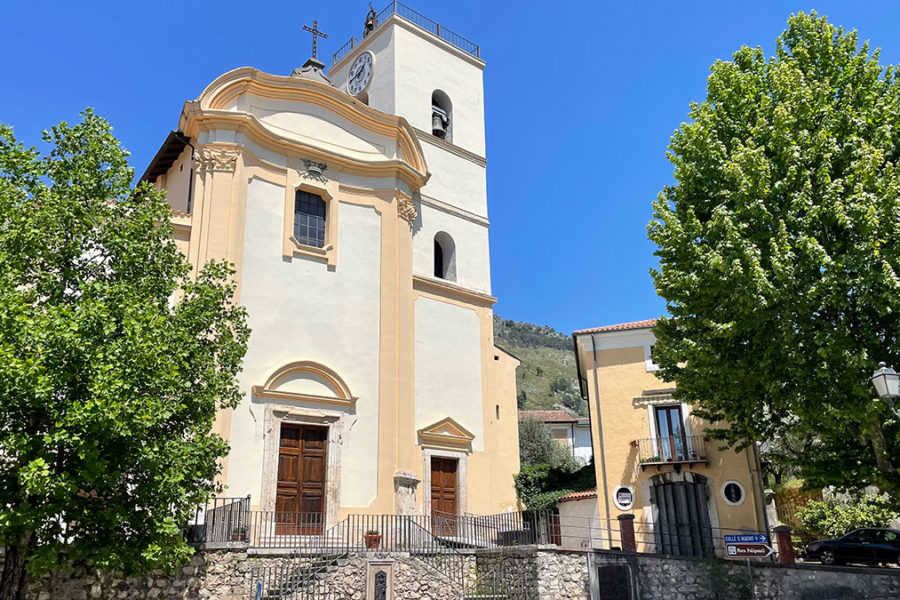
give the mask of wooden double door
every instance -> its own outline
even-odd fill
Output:
[[[328,427],[281,423],[280,434],[276,498],[276,535],[319,535],[324,531],[327,443]]]
[[[458,471],[458,459],[437,457],[431,457],[431,477],[430,484],[431,512],[434,534],[440,536],[455,536],[457,531],[458,493],[457,477]]]

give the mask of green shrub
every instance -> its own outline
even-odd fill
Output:
[[[887,527],[898,515],[891,500],[883,496],[868,496],[849,503],[842,503],[832,499],[810,502],[797,511],[796,516],[805,528],[812,532],[829,537],[836,537],[854,529],[866,527]]]
[[[520,471],[515,477],[515,485],[518,496],[528,510],[541,510],[554,508],[561,497],[571,492],[592,489],[596,487],[596,481],[593,461],[583,467],[574,471],[556,468],[546,464],[530,465],[522,462]]]

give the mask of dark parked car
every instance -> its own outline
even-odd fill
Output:
[[[869,528],[854,530],[841,537],[813,542],[806,546],[803,556],[806,559],[818,559],[822,564],[829,565],[848,563],[897,563],[900,558],[900,531],[890,529]]]

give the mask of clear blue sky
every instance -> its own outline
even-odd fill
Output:
[[[669,136],[685,118],[690,100],[703,100],[709,66],[718,58],[727,59],[741,45],[761,46],[769,54],[791,11],[815,9],[883,49],[882,63],[900,64],[900,3],[896,2],[641,2],[511,2],[407,0],[407,5],[482,45],[485,69],[489,199],[493,292],[500,299],[494,310],[504,317],[550,325],[562,331],[658,316],[666,309],[654,291],[648,270],[657,262],[645,234],[652,201],[673,173],[665,155]],[[60,120],[74,120],[86,105],[111,121],[140,174],[177,121],[184,100],[195,98],[216,75],[247,64],[271,73],[288,74],[309,56],[311,42],[300,26],[317,18],[328,39],[320,42],[320,56],[328,56],[353,34],[359,35],[368,5],[363,1],[291,2],[262,0],[255,2],[53,2],[35,0],[0,3],[0,63],[4,81],[0,91],[0,121],[13,126],[20,140],[36,145],[40,130]]]

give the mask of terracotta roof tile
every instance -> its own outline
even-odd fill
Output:
[[[618,324],[610,325],[587,329],[577,330],[573,332],[574,335],[594,333],[600,333],[618,331],[622,331],[638,329],[649,328],[653,327],[658,320],[654,318],[645,320]]]
[[[535,411],[519,411],[518,414],[519,420],[521,421],[527,418],[533,418],[540,421],[546,422],[578,422],[577,418],[562,410],[539,410]]]
[[[597,489],[593,489],[579,492],[574,492],[561,497],[557,502],[566,502],[586,499],[597,498]]]

